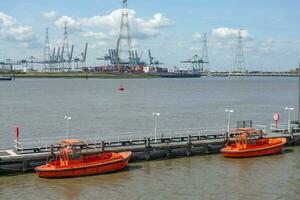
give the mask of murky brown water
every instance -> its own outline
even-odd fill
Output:
[[[14,82],[4,82],[0,84],[0,148],[11,147],[13,139],[13,128],[16,123],[21,125],[21,138],[65,135],[65,122],[63,118],[66,112],[71,115],[70,128],[70,134],[84,134],[144,130],[153,131],[153,111],[162,113],[159,120],[159,129],[201,127],[220,125],[226,126],[226,114],[223,108],[233,108],[232,121],[248,119],[253,119],[255,123],[268,125],[272,120],[272,116],[275,111],[280,113],[282,123],[286,123],[287,115],[284,106],[297,106],[297,79],[293,78],[203,78],[199,79],[180,79],[174,80],[159,79],[153,80],[123,80],[126,90],[122,95],[116,91],[120,80],[98,80],[60,79],[56,80],[42,79],[20,79]],[[294,147],[279,155],[247,159],[226,159],[219,155],[199,156],[184,158],[136,163],[131,163],[129,169],[116,173],[68,179],[41,179],[31,173],[15,176],[0,176],[0,199],[106,199],[228,199],[232,200],[275,199],[300,199],[300,147]],[[293,120],[296,116],[297,110],[291,114]]]
[[[236,159],[224,158],[220,155],[199,156],[184,158],[136,163],[131,163],[128,169],[115,173],[84,177],[64,179],[43,179],[39,178],[32,173],[21,175],[4,177],[0,177],[0,199],[108,199],[229,199],[236,200],[243,199],[247,200],[260,199],[289,199],[294,200],[299,199],[300,175],[300,146],[286,149],[283,154],[256,158],[244,159]]]

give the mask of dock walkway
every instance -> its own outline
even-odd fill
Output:
[[[71,139],[80,139],[86,142],[91,149],[90,149],[83,153],[90,154],[98,152],[111,151],[119,152],[122,151],[133,151],[132,161],[159,159],[177,157],[183,156],[202,155],[214,153],[218,153],[225,143],[226,139],[226,132],[222,128],[217,130],[215,129],[198,130],[194,129],[161,132],[157,138],[153,138],[153,134],[139,135],[117,135],[121,137],[110,136],[97,136]],[[15,149],[0,150],[0,172],[5,173],[9,171],[25,171],[32,170],[34,167],[45,163],[50,153],[50,145],[53,144],[54,151],[57,151],[59,147],[57,142],[67,138],[44,138],[43,140],[39,139],[30,139],[15,141]],[[293,135],[284,133],[268,133],[264,136],[269,138],[280,137],[286,137],[290,141],[296,138],[300,138],[300,133],[294,133]],[[232,131],[229,135],[229,139],[234,140],[235,135],[241,132]]]

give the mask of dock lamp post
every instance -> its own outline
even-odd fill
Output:
[[[232,110],[226,109],[225,108],[225,112],[228,112],[228,117],[227,130],[227,131],[229,135],[230,127],[230,113],[231,113],[235,112],[231,109]]]
[[[67,124],[67,139],[69,139],[69,120],[73,119],[71,117],[71,116],[66,115],[64,118],[65,120],[66,118]]]
[[[155,122],[155,127],[154,131],[155,135],[155,142],[157,142],[157,119],[160,115],[160,113],[153,112],[153,114]]]
[[[285,110],[289,111],[288,112],[288,132],[291,132],[291,118],[290,120],[291,116],[291,111],[292,111],[295,109],[291,107],[285,107]]]

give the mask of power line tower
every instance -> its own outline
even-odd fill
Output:
[[[202,57],[205,62],[204,64],[203,62],[203,65],[204,69],[209,71],[209,59],[208,55],[207,42],[207,33],[204,33],[202,39],[203,46],[202,49]]]
[[[116,64],[120,64],[123,63],[128,60],[129,61],[131,60],[132,44],[131,39],[129,22],[127,4],[127,0],[123,0],[122,3],[123,3],[121,20],[119,36],[118,35],[117,46],[117,53],[118,63]]]
[[[46,28],[45,34],[45,38],[44,53],[44,60],[43,58],[44,64],[44,70],[50,69],[49,70],[51,71],[50,61],[51,61],[50,53],[50,49],[49,38],[48,28]]]
[[[71,56],[70,56],[68,40],[67,23],[66,21],[64,24],[64,36],[62,50],[61,55],[62,69],[60,70],[64,71],[65,68],[64,63],[66,62],[68,63],[67,67],[70,71],[71,66],[70,59]]]
[[[240,29],[238,33],[238,41],[235,57],[234,70],[232,71],[237,72],[244,73],[245,71],[245,67],[244,50],[243,45],[241,32],[242,30]]]

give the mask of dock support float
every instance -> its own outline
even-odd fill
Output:
[[[151,156],[150,157],[151,143],[150,145],[151,141],[150,137],[148,137],[147,139],[146,137],[145,148],[145,158],[147,161],[150,160]]]
[[[187,141],[188,139],[187,144],[187,149],[186,154],[188,157],[191,156],[192,152],[191,153],[192,144],[191,139],[191,135],[188,135]]]
[[[105,141],[101,141],[101,152],[105,152]]]
[[[168,144],[166,151],[166,158],[168,158],[168,159],[172,158],[172,149],[170,145]]]

